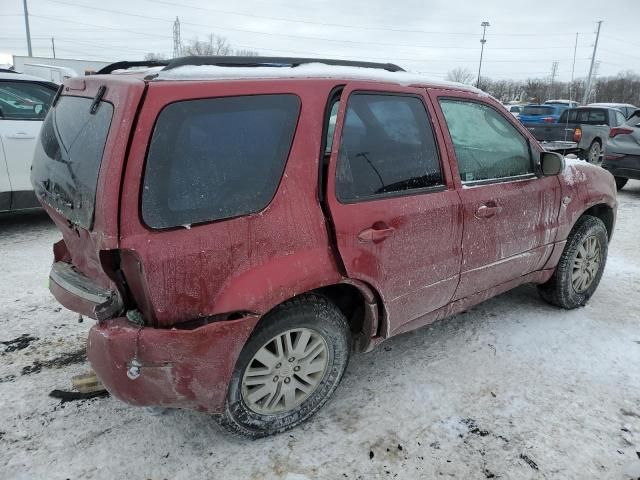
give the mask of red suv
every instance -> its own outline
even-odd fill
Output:
[[[616,215],[616,190],[613,177],[606,170],[547,152],[495,99],[474,88],[452,83],[433,82],[389,64],[282,58],[197,58],[175,59],[167,65],[140,73],[116,72],[66,80],[44,123],[32,170],[32,182],[40,200],[64,237],[55,246],[49,288],[63,306],[98,321],[88,334],[88,357],[99,378],[113,395],[131,404],[191,408],[212,413],[230,430],[253,438],[279,432],[305,421],[324,404],[338,385],[352,351],[367,352],[389,337],[452,315],[524,283],[538,283],[542,298],[565,309],[583,306],[593,294],[602,275]]]

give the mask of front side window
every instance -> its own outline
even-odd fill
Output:
[[[534,173],[528,143],[524,136],[500,114],[492,108],[480,103],[460,100],[442,99],[440,103],[454,147],[461,178],[465,182],[504,178],[524,175]]]
[[[158,117],[153,133],[145,168],[142,198],[142,215],[146,224],[153,228],[167,228],[234,217],[257,212],[266,207],[274,195],[282,175],[292,142],[300,108],[299,98],[291,94],[277,94],[230,97],[182,101],[171,104],[164,108]]]
[[[11,81],[0,81],[0,120],[44,120],[47,112],[57,91],[36,83]]]
[[[339,200],[348,202],[388,194],[394,194],[443,185],[443,180],[436,143],[427,112],[421,99],[417,97],[400,95],[355,93],[349,99],[342,134],[338,158],[336,180],[336,194]]]

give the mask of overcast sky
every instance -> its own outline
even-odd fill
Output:
[[[640,72],[640,0],[475,0],[316,0],[305,2],[298,0],[185,0],[111,0],[104,2],[85,0],[28,0],[34,56],[51,56],[51,36],[55,37],[57,57],[112,61],[142,58],[146,52],[159,52],[171,57],[173,46],[172,33],[174,17],[179,16],[183,44],[197,37],[202,39],[211,32],[225,37],[233,47],[257,50],[261,55],[317,56],[394,62],[408,69],[443,77],[451,68],[464,67],[476,74],[480,52],[481,21],[489,21],[482,74],[495,79],[549,76],[554,61],[559,61],[558,80],[570,79],[576,31],[579,35],[575,77],[587,76],[597,20],[603,20],[598,52],[599,76],[612,75],[625,70]],[[0,54],[27,55],[22,0],[0,0]]]

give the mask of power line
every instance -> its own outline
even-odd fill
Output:
[[[466,46],[436,45],[407,44],[384,42],[361,41],[311,36],[282,33],[265,32],[257,30],[237,28],[210,24],[205,24],[190,22],[182,20],[181,24],[194,26],[203,28],[227,31],[234,31],[274,37],[282,37],[317,41],[321,41],[362,45],[372,45],[398,47],[413,48],[447,49],[458,50],[475,50],[474,48]],[[47,0],[53,3],[68,5],[84,8],[91,10],[143,18],[146,20],[152,20],[168,22],[174,21],[164,18],[154,17],[117,10],[78,4],[61,0]],[[536,50],[559,49],[564,49],[567,47],[559,46],[553,46],[549,47],[497,47],[493,50]]]

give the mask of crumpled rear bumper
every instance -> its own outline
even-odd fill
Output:
[[[87,352],[91,364],[97,375],[112,395],[129,404],[141,406],[159,406],[189,408],[218,414],[223,410],[227,388],[240,352],[259,318],[256,314],[239,319],[215,322],[191,330],[140,328],[123,317],[100,323],[91,328],[88,339]],[[139,363],[138,375],[127,376],[132,363]]]

